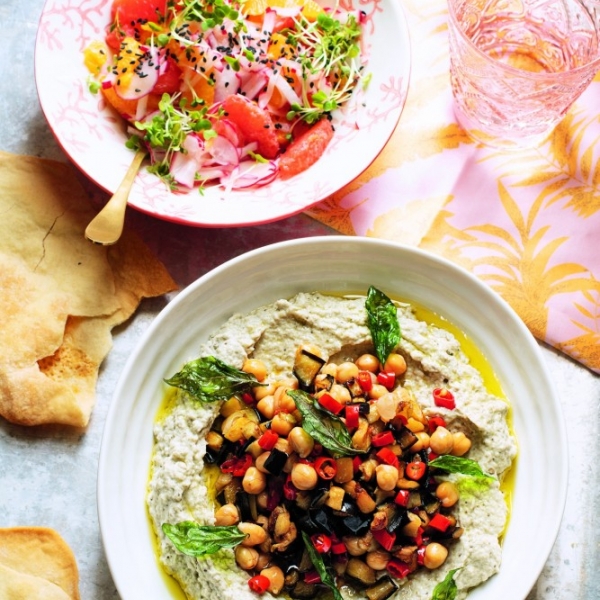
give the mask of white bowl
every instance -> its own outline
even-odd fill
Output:
[[[366,91],[357,91],[360,97],[355,110],[335,111],[334,118],[335,134],[325,153],[318,162],[306,171],[287,181],[277,180],[261,188],[224,193],[219,187],[208,187],[202,197],[198,190],[174,194],[155,176],[142,169],[136,179],[128,201],[131,206],[162,219],[198,226],[243,226],[274,221],[300,212],[337,191],[364,171],[378,155],[394,131],[406,100],[410,73],[410,44],[407,24],[401,3],[396,0],[361,0],[359,7],[366,15],[365,31],[369,59],[366,71],[373,76]],[[87,86],[88,73],[83,63],[83,50],[92,40],[102,40],[109,20],[111,0],[47,0],[39,23],[35,54],[35,76],[41,107],[56,138],[68,156],[91,180],[110,193],[115,191],[133,158],[133,152],[125,147],[126,136],[124,121],[106,105],[101,96],[90,93]]]
[[[172,598],[159,569],[145,507],[145,499],[153,440],[153,422],[164,392],[163,378],[172,374],[185,362],[197,356],[199,344],[234,312],[243,312],[302,291],[355,292],[373,285],[392,295],[421,304],[457,325],[487,357],[513,407],[514,429],[519,445],[511,518],[504,541],[503,562],[499,573],[470,594],[469,599],[524,599],[536,581],[557,535],[566,497],[567,477],[567,448],[561,408],[543,362],[538,344],[512,309],[478,279],[449,262],[419,250],[369,238],[316,237],[282,243],[255,250],[230,261],[208,273],[180,293],[156,318],[125,366],[108,415],[101,449],[98,486],[98,503],[101,531],[112,575],[123,600],[165,600]]]

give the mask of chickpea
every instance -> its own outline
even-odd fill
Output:
[[[437,486],[435,494],[440,501],[441,505],[446,508],[454,506],[459,499],[459,495],[457,487],[453,483],[449,481],[444,481]]]
[[[343,404],[351,402],[352,398],[350,391],[344,386],[339,384],[333,384],[328,392],[334,399]]]
[[[437,427],[430,437],[430,447],[433,452],[438,455],[442,455],[449,454],[452,450],[454,437],[445,427]]]
[[[368,394],[370,399],[377,399],[384,395],[388,393],[388,391],[386,387],[380,384],[374,384]]]
[[[268,589],[269,592],[275,595],[279,594],[283,588],[285,579],[283,572],[281,568],[277,566],[272,566],[261,570],[260,574],[268,578],[270,583]]]
[[[262,382],[266,378],[267,372],[266,366],[264,362],[258,359],[247,358],[244,362],[242,367],[242,371],[254,375],[259,382]]]
[[[365,562],[366,562],[368,566],[377,571],[384,570],[386,567],[391,557],[390,553],[383,550],[373,550],[375,551],[368,552],[365,558]]]
[[[250,454],[254,459],[258,458],[264,451],[259,445],[257,440],[255,440],[249,444],[246,448],[246,453]]]
[[[310,455],[314,447],[314,439],[301,427],[294,427],[290,432],[288,436],[288,440],[291,446],[292,450],[296,452],[301,458],[305,458]]]
[[[296,406],[295,402],[292,397],[287,394],[287,392],[291,387],[281,385],[277,388],[274,395],[274,408],[275,412],[284,412],[291,413],[296,410]]]
[[[275,384],[270,384],[266,386],[260,386],[254,387],[253,392],[255,398],[257,402],[267,396],[274,394],[275,390]]]
[[[257,402],[256,408],[260,412],[262,416],[269,420],[273,418],[274,414],[274,395],[266,395]]]
[[[359,368],[355,363],[351,362],[343,362],[337,366],[336,376],[336,380],[340,383],[345,383],[351,380],[356,378],[358,376]]]
[[[471,446],[471,440],[462,432],[454,432],[453,435],[453,446],[451,454],[455,456],[462,456],[470,450]]]
[[[291,480],[294,486],[300,490],[307,490],[314,489],[318,480],[317,472],[311,465],[302,463],[296,463],[291,472]]]
[[[269,474],[269,472],[264,466],[265,461],[270,457],[271,453],[270,451],[267,451],[262,453],[256,458],[255,463],[255,467],[261,472],[267,474]]]
[[[387,358],[384,365],[384,371],[389,371],[393,372],[397,376],[402,376],[406,371],[407,367],[406,362],[403,356],[399,354],[395,353],[391,353]]]
[[[444,563],[448,555],[448,551],[445,546],[436,542],[432,542],[426,546],[424,554],[424,566],[429,569],[436,569]]]
[[[236,561],[239,567],[245,570],[250,570],[254,568],[258,562],[259,558],[259,553],[256,549],[245,546],[240,544],[236,547],[234,552]]]
[[[374,373],[378,371],[380,363],[376,356],[369,354],[363,354],[357,359],[356,359],[355,363],[360,370],[365,370]]]
[[[281,412],[274,416],[271,422],[271,429],[277,433],[282,436],[287,436],[290,432],[296,425],[296,419],[291,415],[287,413]]]
[[[384,464],[376,466],[376,474],[377,484],[379,488],[385,491],[390,491],[394,489],[399,477],[399,473],[397,468],[391,465],[382,465]]]
[[[410,452],[418,452],[425,449],[429,448],[430,442],[430,437],[428,433],[424,431],[414,433],[418,440],[410,448]]]
[[[268,505],[269,495],[266,491],[264,491],[259,494],[258,494],[256,499],[258,508],[262,510],[266,510]]]
[[[234,525],[238,523],[240,519],[238,508],[232,503],[227,503],[229,504],[225,504],[218,509],[215,514],[215,525],[222,526],[230,526]]]
[[[256,546],[261,544],[267,540],[267,532],[261,526],[254,523],[243,522],[238,524],[238,528],[242,533],[247,534],[247,538],[240,543],[245,546]]]
[[[249,494],[254,494],[256,495],[265,490],[266,486],[266,475],[257,469],[254,465],[247,469],[242,481],[242,486],[245,492]]]
[[[327,363],[321,368],[320,372],[321,374],[330,375],[334,377],[335,378],[337,371],[337,365],[334,363]]]

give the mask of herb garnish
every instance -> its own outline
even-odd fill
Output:
[[[288,390],[287,394],[292,397],[302,416],[302,428],[319,443],[333,454],[340,456],[364,453],[352,447],[352,441],[347,428],[341,420],[316,408],[314,398],[302,390]]]
[[[481,467],[476,461],[451,455],[442,455],[429,462],[429,466],[435,468],[451,473],[460,474],[476,478],[483,479],[493,480],[494,477],[484,472]]]
[[[457,586],[454,580],[454,575],[460,569],[453,569],[449,571],[444,580],[437,584],[433,591],[432,598],[431,600],[455,600],[458,590]]]
[[[334,577],[325,564],[322,557],[316,550],[308,534],[304,531],[302,531],[302,538],[308,554],[312,563],[319,575],[323,584],[330,588],[333,594],[334,600],[344,600],[335,583]]]
[[[186,363],[180,371],[165,381],[169,385],[182,389],[201,402],[212,402],[227,399],[236,394],[242,394],[254,387],[263,386],[253,375],[230,366],[214,356],[206,356]]]
[[[365,306],[367,313],[367,322],[375,348],[376,355],[382,366],[391,352],[395,349],[399,342],[401,336],[396,307],[389,297],[375,287],[370,286],[367,295]]]
[[[164,523],[161,528],[177,549],[184,554],[196,557],[203,557],[217,552],[223,549],[232,549],[241,543],[247,536],[235,526],[206,526],[190,521],[184,521],[177,524]]]

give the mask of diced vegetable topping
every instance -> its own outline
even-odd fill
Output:
[[[426,415],[402,383],[406,363],[397,359],[399,338],[390,320],[396,307],[373,287],[367,304],[379,314],[375,320],[387,330],[378,355],[364,355],[338,366],[321,358],[325,353],[299,345],[295,370],[303,380],[270,381],[263,364],[247,363],[246,368],[258,374],[267,390],[250,374],[230,367],[211,357],[191,362],[168,382],[206,401],[213,401],[209,390],[227,397],[207,437],[206,462],[217,466],[215,527],[186,523],[162,526],[179,551],[199,557],[225,547],[234,549],[238,566],[249,573],[248,586],[258,595],[278,588],[293,598],[313,598],[325,587],[338,600],[342,598],[337,586],[358,584],[370,600],[385,600],[398,588],[395,582],[423,569],[434,570],[442,565],[463,533],[453,509],[459,504],[459,485],[439,476],[449,472],[487,482],[492,479],[474,460],[464,457],[471,445],[463,431],[451,431],[439,415]],[[385,394],[373,386],[359,384],[361,373],[368,373],[369,382],[383,374],[394,378]],[[433,591],[437,600],[455,597],[453,573]],[[446,390],[431,390],[446,402],[454,397]],[[258,549],[258,545],[269,569],[258,569]],[[385,370],[395,364],[397,371]],[[264,401],[270,392],[272,402]]]

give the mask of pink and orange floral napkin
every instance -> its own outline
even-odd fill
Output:
[[[411,35],[412,69],[406,105],[394,135],[369,169],[341,191],[312,208],[308,214],[343,233],[383,238],[419,246],[460,264],[486,282],[516,310],[536,338],[564,352],[600,374],[600,74],[572,108],[550,138],[537,148],[515,152],[497,150],[475,144],[456,123],[450,86],[447,32],[447,8],[444,0],[402,0]]]

